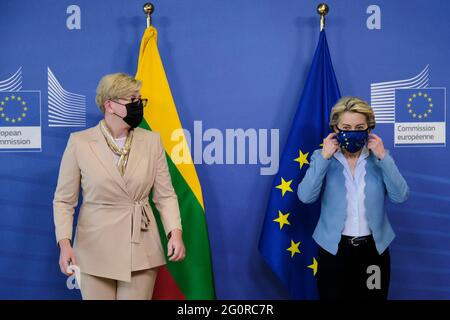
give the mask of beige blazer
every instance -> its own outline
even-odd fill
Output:
[[[77,263],[83,273],[124,281],[131,281],[131,271],[152,268],[166,263],[155,218],[148,201],[150,192],[161,217],[166,234],[176,228],[181,229],[181,222],[177,198],[172,185],[165,154],[159,134],[139,128],[135,129],[125,174],[121,177],[112,152],[108,146],[98,124],[97,126],[71,134],[62,158],[53,204],[56,240],[72,239],[74,210],[78,203],[80,185],[83,192],[83,200],[77,221],[74,247]]]

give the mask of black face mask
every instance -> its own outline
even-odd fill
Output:
[[[141,99],[125,104],[125,106],[127,110],[127,115],[123,118],[118,115],[115,112],[114,114],[119,117],[125,122],[132,128],[135,128],[139,126],[143,119],[143,104]]]

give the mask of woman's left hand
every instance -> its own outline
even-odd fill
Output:
[[[377,158],[381,160],[383,159],[386,153],[382,139],[378,136],[376,134],[370,133],[369,136],[368,145],[368,149],[372,151]]]
[[[175,229],[170,232],[171,236],[168,242],[168,253],[169,261],[175,262],[178,261],[182,261],[185,257],[185,247],[182,238],[182,231],[178,229]]]

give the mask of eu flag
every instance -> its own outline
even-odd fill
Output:
[[[273,182],[259,244],[260,253],[288,290],[291,299],[317,299],[318,295],[315,275],[321,263],[317,259],[318,246],[312,238],[313,232],[320,214],[320,205],[319,201],[311,205],[302,204],[297,196],[297,188],[308,168],[310,157],[315,149],[319,149],[323,139],[331,132],[328,125],[330,110],[340,97],[340,93],[332,65],[326,38],[324,29],[321,33],[305,85],[281,159],[278,173]]]
[[[0,127],[19,127],[40,126],[41,121],[40,116],[41,116],[40,103],[40,91],[0,91]]]

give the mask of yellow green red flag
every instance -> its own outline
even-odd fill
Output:
[[[149,99],[148,104],[144,109],[144,121],[139,126],[160,133],[165,150],[173,185],[178,197],[183,229],[183,238],[186,248],[186,257],[184,261],[174,263],[167,261],[167,265],[160,270],[156,281],[153,298],[158,299],[215,299],[214,284],[207,227],[201,186],[189,150],[164,69],[157,45],[157,30],[152,26],[145,30],[141,43],[136,78],[143,83],[141,91],[142,97]],[[180,142],[187,155],[183,156],[184,162],[172,158],[171,151],[176,145],[180,146]],[[164,250],[167,250],[167,240],[156,207],[152,204],[158,223]],[[174,131],[178,132],[178,137],[175,141],[171,138]],[[190,161],[185,161],[187,156]]]

